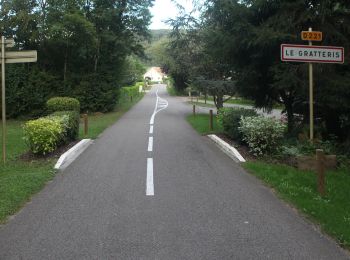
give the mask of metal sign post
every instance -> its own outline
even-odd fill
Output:
[[[7,39],[3,36],[1,36],[1,68],[2,74],[1,72],[2,84],[2,140],[2,155],[3,163],[7,162],[6,161],[6,98],[5,93],[6,95],[5,82],[5,63],[16,63],[37,62],[37,51],[12,51],[6,52],[6,47],[14,47],[14,39]]]
[[[313,32],[311,27],[308,31],[303,31],[301,35],[303,40],[308,40],[309,45],[301,45],[285,44],[281,44],[281,60],[288,62],[309,62],[309,109],[310,138],[311,142],[314,138],[314,95],[313,90],[314,86],[313,77],[313,63],[344,63],[344,47],[326,46],[313,46],[312,41],[321,41],[323,36],[322,37],[322,32]]]
[[[314,101],[313,94],[313,63],[311,62],[309,62],[309,115],[310,133],[310,140],[313,141],[314,137],[314,112],[313,99]],[[309,46],[312,46],[312,42],[313,41],[309,40]],[[309,31],[310,32],[312,32],[312,28],[310,26]]]

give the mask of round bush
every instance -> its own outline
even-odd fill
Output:
[[[54,113],[53,112],[52,116],[61,116],[59,117],[66,116],[67,118],[67,123],[66,138],[67,140],[66,141],[76,140],[78,138],[79,132],[79,126],[80,116],[78,112],[76,111],[58,111]]]
[[[284,135],[286,129],[286,125],[275,119],[261,116],[255,117],[243,117],[241,118],[239,130],[243,133],[243,140],[247,142],[249,146],[252,153],[257,156],[262,155],[274,151],[277,147],[280,141]]]
[[[52,116],[50,117],[46,117],[35,120],[28,121],[24,126],[24,139],[33,153],[36,154],[44,154],[48,153],[53,152],[62,141],[64,137],[65,133],[65,127],[64,125],[65,117]]]
[[[52,113],[58,111],[75,111],[80,112],[80,103],[77,99],[69,97],[53,97],[47,101],[47,108],[50,113]]]
[[[256,111],[252,109],[236,108],[223,108],[219,110],[218,119],[219,122],[222,126],[226,135],[237,141],[242,141],[243,136],[239,129],[241,117],[256,116],[258,116],[257,115]]]

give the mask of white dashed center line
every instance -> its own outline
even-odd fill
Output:
[[[148,146],[148,152],[152,152],[153,150],[153,137],[149,137]]]
[[[150,120],[150,126],[149,135],[153,135],[154,131],[154,127],[155,119],[156,114],[162,110],[167,108],[168,106],[168,101],[159,97],[158,94],[158,90],[157,88],[156,95],[156,101],[155,108]],[[153,158],[147,158],[147,169],[146,190],[146,196],[154,196],[154,192],[153,173]],[[153,152],[153,136],[149,136],[148,147],[148,152]]]
[[[147,161],[147,178],[146,183],[147,181],[146,190],[146,196],[154,196],[154,191],[153,174],[153,158],[148,158]]]

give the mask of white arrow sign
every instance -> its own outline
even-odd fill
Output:
[[[6,160],[6,102],[5,93],[6,95],[5,86],[5,63],[16,63],[37,62],[37,51],[13,51],[7,52],[6,49],[8,47],[13,47],[15,43],[13,39],[7,39],[3,36],[1,36],[0,43],[1,48],[0,52],[1,66],[1,86],[2,84],[1,93],[1,99],[2,103],[1,107],[2,111],[2,150],[3,164]]]
[[[5,52],[5,63],[17,63],[36,62],[37,60],[37,51],[8,51],[10,52]],[[2,53],[0,53],[0,57],[2,57]]]
[[[344,47],[322,46],[314,46],[302,45],[282,44],[281,47],[281,61],[302,62],[328,63],[344,63]]]

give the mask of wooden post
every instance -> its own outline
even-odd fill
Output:
[[[88,134],[88,115],[86,114],[83,115],[84,123],[84,135],[87,136]]]
[[[193,106],[193,116],[197,115],[196,114],[196,109],[194,104]]]
[[[1,60],[1,65],[2,89],[2,156],[3,162],[5,165],[6,159],[6,110],[5,101],[6,103],[5,94],[5,37],[3,36],[1,36],[1,55],[2,53]]]
[[[325,194],[325,160],[324,151],[321,149],[317,149],[316,152],[316,164],[318,183],[318,191],[321,196],[324,196]]]
[[[131,94],[130,98],[130,102],[134,101],[133,100],[133,96]]]
[[[208,111],[210,112],[210,120],[209,127],[212,132],[213,128],[213,110]]]

